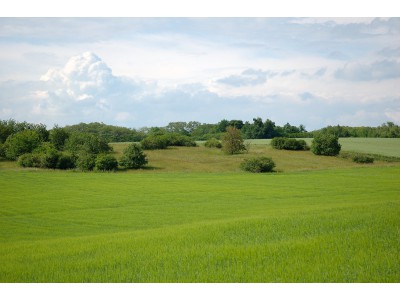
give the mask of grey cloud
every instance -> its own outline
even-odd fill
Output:
[[[231,75],[227,77],[223,78],[217,80],[218,83],[220,83],[236,87],[248,86],[252,86],[256,85],[263,84],[266,82],[268,77],[272,77],[277,75],[277,73],[266,71],[251,69],[246,69],[238,75]]]
[[[381,61],[377,61],[370,64],[364,64],[354,63],[345,65],[343,68],[339,69],[335,72],[335,78],[341,79],[359,81],[382,80],[396,78],[400,78],[400,63],[394,60],[383,60]]]
[[[386,57],[400,57],[400,47],[396,48],[393,48],[388,47],[384,48],[379,51],[378,50],[378,54]]]

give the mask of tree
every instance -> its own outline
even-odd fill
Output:
[[[226,132],[222,136],[222,149],[226,154],[230,154],[230,155],[239,153],[245,150],[246,150],[240,130],[234,127],[230,126],[226,128]]]
[[[65,143],[65,149],[73,153],[77,153],[81,151],[85,151],[85,152],[93,154],[104,153],[110,152],[112,149],[106,141],[93,134],[88,133],[84,133],[74,132],[70,136]]]
[[[69,135],[67,131],[63,128],[58,127],[56,124],[52,130],[50,130],[49,139],[51,143],[55,146],[57,150],[62,150],[64,147],[65,141],[68,139]]]
[[[138,145],[133,143],[128,146],[128,147],[124,149],[122,158],[121,158],[119,162],[120,166],[121,166],[128,169],[138,169],[147,164],[149,162],[148,161],[145,154],[143,153],[142,148]]]
[[[26,153],[30,153],[41,144],[41,140],[40,136],[36,131],[32,130],[25,130],[20,132],[10,135],[7,139],[4,145],[6,158],[11,160],[15,160],[21,155]]]
[[[341,147],[341,146],[338,141],[338,137],[336,135],[330,134],[317,134],[312,141],[311,150],[314,154],[319,155],[331,156],[335,156],[340,153]]]

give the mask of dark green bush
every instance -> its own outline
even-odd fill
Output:
[[[96,161],[96,155],[85,152],[80,152],[77,156],[75,163],[76,168],[77,168],[83,171],[90,171],[94,169]]]
[[[180,146],[193,147],[197,146],[196,142],[194,141],[189,137],[181,134],[175,133],[169,133],[164,135],[162,135],[166,138],[168,147],[169,146]]]
[[[141,145],[143,149],[148,150],[162,149],[166,149],[168,145],[168,141],[165,135],[153,135],[147,137],[141,141]]]
[[[96,170],[103,171],[113,171],[117,169],[118,167],[118,162],[116,158],[113,155],[109,154],[99,154],[96,159],[95,164],[95,166]]]
[[[71,169],[75,168],[75,161],[73,155],[63,153],[59,156],[57,164],[57,169],[61,169],[65,170],[67,169]]]
[[[250,158],[246,159],[242,162],[240,166],[242,170],[255,173],[268,172],[272,172],[274,167],[276,166],[272,159],[268,157],[257,157],[255,158]]]
[[[27,153],[20,155],[17,162],[19,166],[24,167],[39,168],[42,166],[42,162],[41,155],[39,154],[38,154]]]
[[[10,135],[5,142],[4,146],[5,148],[5,154],[6,158],[11,160],[15,160],[21,155],[26,153],[30,153],[41,144],[41,137],[36,131],[32,130],[23,130],[23,131]]]
[[[353,161],[357,163],[372,163],[374,162],[374,158],[370,156],[362,154],[357,154],[353,157]]]
[[[5,156],[5,148],[3,144],[3,143],[0,142],[0,158],[6,157]]]
[[[314,138],[312,142],[311,150],[313,153],[317,155],[334,156],[338,155],[341,149],[341,146],[338,141],[338,137],[332,134],[319,134],[314,137]]]
[[[112,149],[105,140],[100,138],[93,134],[73,132],[65,142],[64,149],[72,153],[77,153],[83,151],[92,154],[107,153],[113,150]]]
[[[214,148],[222,148],[222,142],[215,138],[210,138],[212,139],[208,139],[205,143],[204,145],[205,147]]]
[[[143,152],[141,147],[138,145],[133,143],[123,150],[123,155],[121,158],[119,163],[122,167],[130,169],[136,169],[140,168],[148,163],[146,156]]]
[[[271,140],[271,144],[272,148],[282,150],[308,150],[309,148],[304,140],[298,140],[294,138],[278,137],[276,137]]]

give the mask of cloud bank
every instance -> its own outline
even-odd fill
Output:
[[[57,18],[50,24],[48,19],[0,18],[0,119],[13,119],[44,123],[51,127],[55,123],[61,125],[95,121],[131,127],[152,126],[163,126],[173,121],[217,122],[224,118],[250,120],[254,117],[269,118],[282,125],[288,122],[295,125],[304,124],[309,131],[328,125],[378,125],[387,121],[400,122],[400,29],[400,18],[378,19],[354,19],[218,18],[147,18],[143,19]]]

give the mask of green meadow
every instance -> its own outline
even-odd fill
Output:
[[[150,164],[145,170],[110,172],[85,172],[18,168],[14,163],[0,161],[0,282],[400,282],[400,162],[375,161],[372,165],[359,165],[345,158],[315,156],[310,151],[299,152],[274,150],[269,145],[253,143],[248,153],[230,156],[224,155],[217,149],[177,147],[165,150],[146,151]],[[238,165],[245,157],[268,155],[277,163],[276,173],[252,174],[240,171]],[[119,156],[126,144],[114,144],[115,155]],[[396,145],[386,147],[392,151],[399,149]]]

